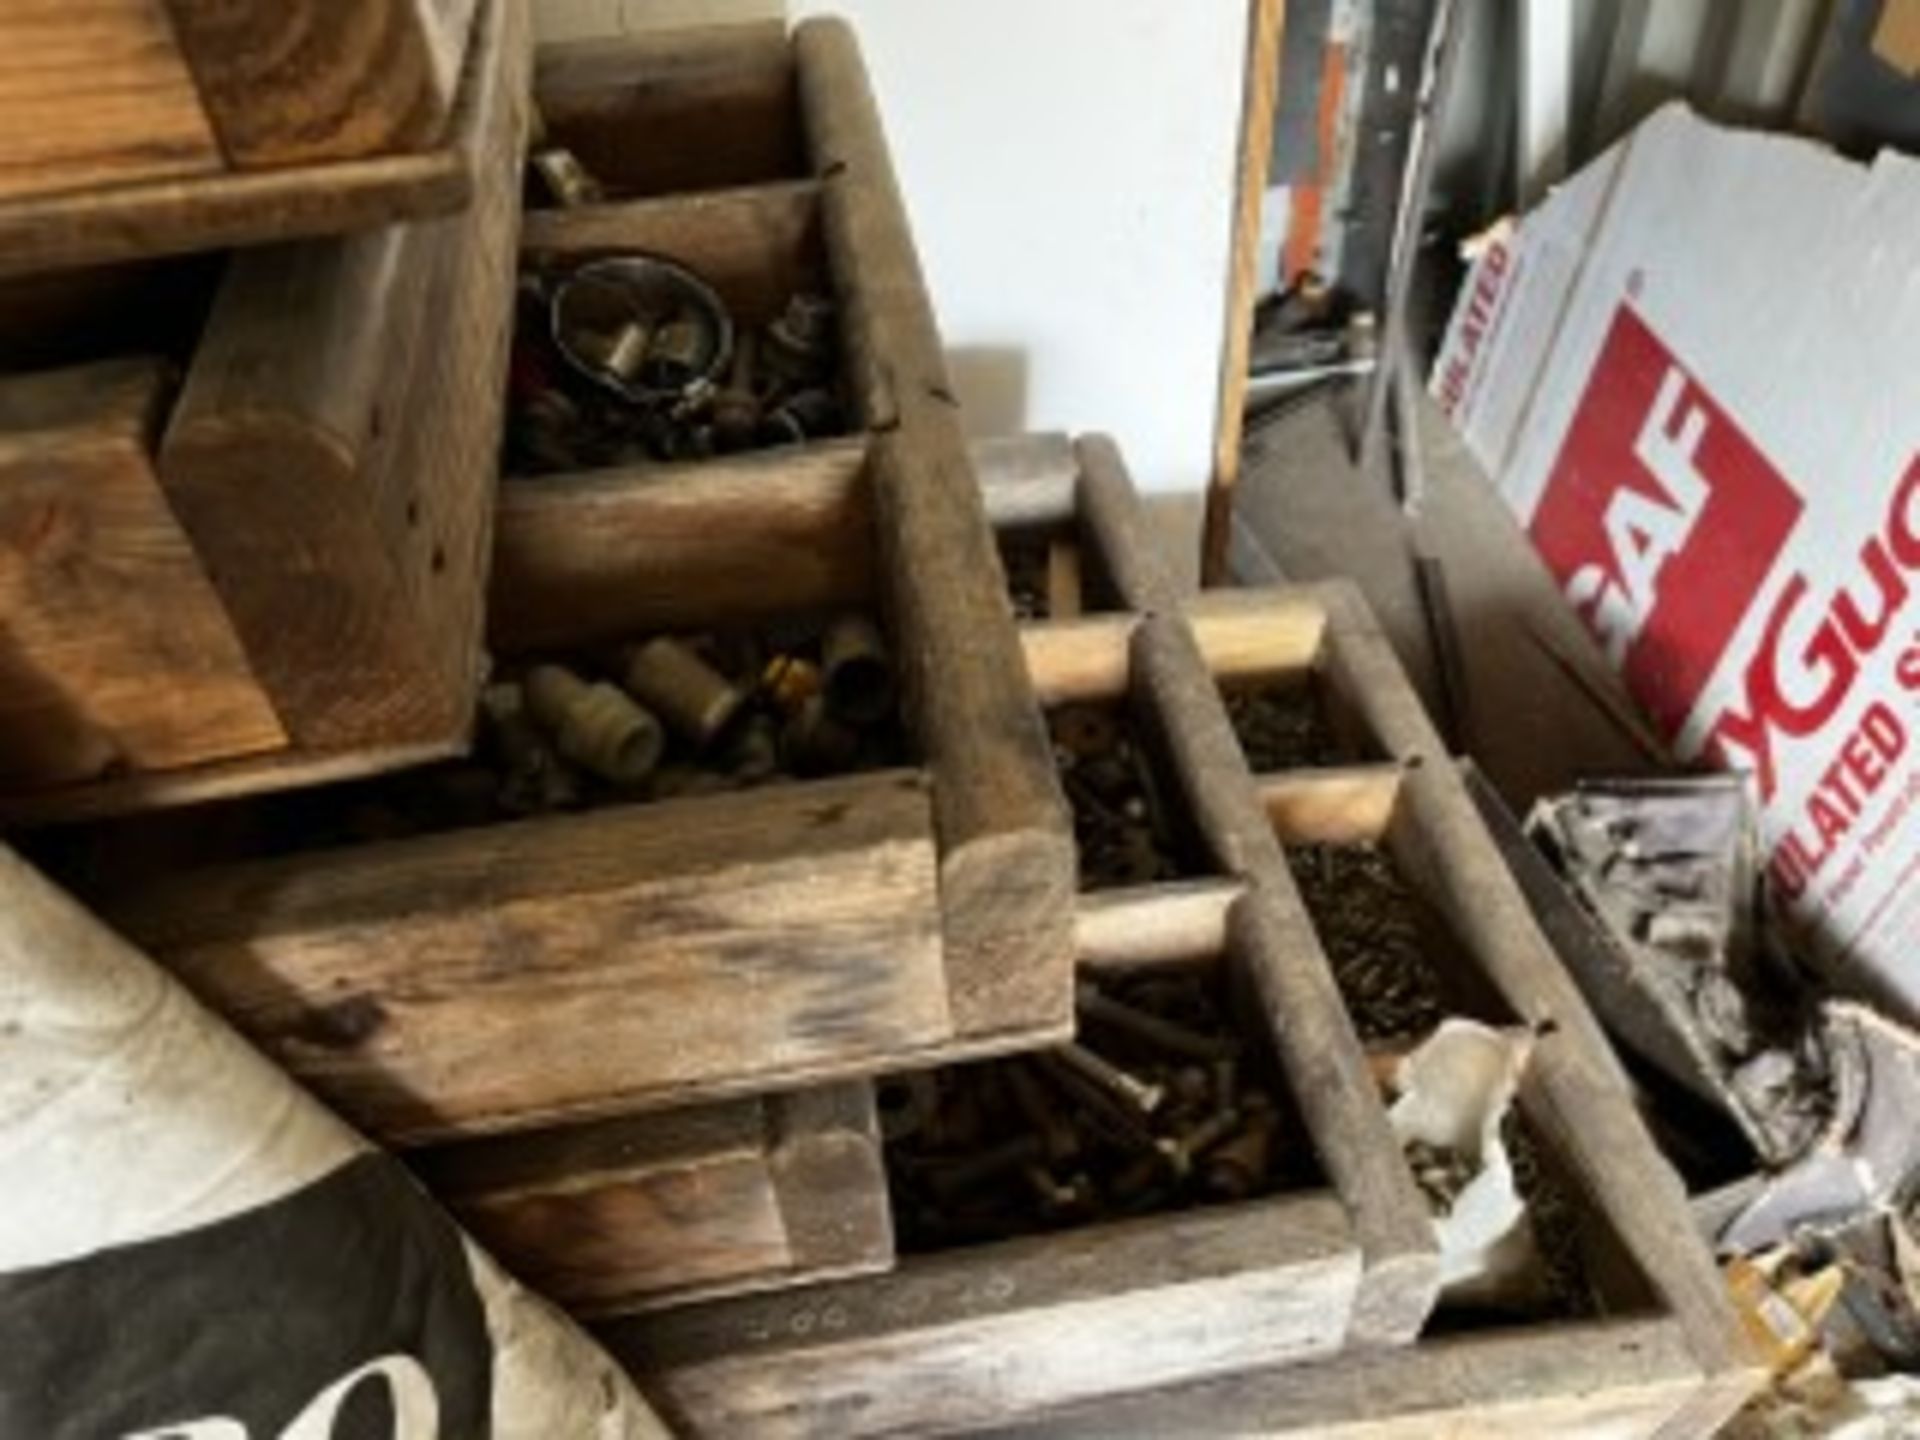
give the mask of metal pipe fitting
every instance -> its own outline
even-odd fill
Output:
[[[747,696],[685,645],[672,637],[660,636],[628,651],[622,661],[621,681],[627,691],[673,729],[702,748],[712,743],[738,713]]]
[[[829,709],[842,721],[866,728],[882,722],[893,713],[895,701],[894,679],[886,642],[877,626],[864,615],[842,615],[828,626],[821,643],[824,691]]]
[[[664,735],[658,720],[615,685],[604,682],[589,683],[560,665],[536,665],[524,678],[526,705],[535,720],[551,734],[561,755],[616,785],[631,786],[645,780],[658,764],[664,747]]]

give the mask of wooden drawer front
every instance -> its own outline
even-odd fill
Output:
[[[495,1256],[542,1293],[583,1317],[611,1315],[708,1296],[795,1285],[886,1269],[893,1261],[892,1235],[871,1088],[856,1084],[473,1142],[415,1154],[413,1164],[432,1189]]]
[[[376,1140],[398,1145],[687,1103],[866,1071],[950,1038],[927,793],[914,772],[880,772],[716,798],[630,806],[237,865],[170,879],[114,908],[117,922],[194,991]]]

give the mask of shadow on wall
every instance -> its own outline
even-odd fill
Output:
[[[975,436],[995,436],[1021,433],[1026,428],[1030,362],[1025,347],[1010,346],[964,346],[948,348],[947,359],[967,434]]]

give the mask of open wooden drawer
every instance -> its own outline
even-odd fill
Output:
[[[1016,670],[1012,713],[995,710],[996,694],[935,689],[920,706],[908,699],[896,747],[872,769],[671,800],[601,788],[596,806],[512,820],[489,797],[467,806],[471,764],[147,820],[146,825],[48,836],[41,856],[220,1011],[375,1138],[409,1144],[750,1095],[1059,1041],[1072,1027],[1073,855],[1037,715]],[[874,540],[877,504],[865,446],[839,441],[798,474],[759,457],[668,472],[614,473],[508,490],[498,513],[491,642],[501,673],[556,655],[589,669],[608,648],[662,634],[774,633],[838,611],[879,611],[903,686],[940,650],[935,602],[898,569],[905,557]],[[1038,782],[1023,790],[1019,763],[1031,757]]]
[[[473,206],[456,217],[191,260],[0,281],[0,537],[10,634],[0,665],[0,818],[25,821],[138,809],[382,769],[463,747],[480,666],[481,619],[517,210],[511,183],[523,142],[529,47],[521,5],[487,4],[474,75],[479,177]]]

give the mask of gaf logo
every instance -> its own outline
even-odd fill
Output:
[[[1669,738],[1680,730],[1803,510],[1799,496],[1630,306],[1621,304],[1529,528],[1534,544],[1627,683]]]

